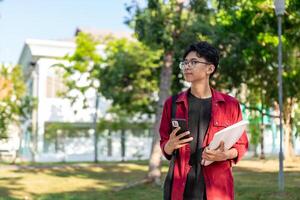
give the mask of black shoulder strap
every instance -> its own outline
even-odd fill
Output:
[[[177,108],[176,101],[178,97],[178,94],[174,95],[172,97],[172,103],[171,114],[171,118],[175,118],[176,116],[176,110]]]
[[[172,155],[169,165],[169,169],[164,182],[164,188],[163,199],[166,200],[171,200],[172,189],[173,179],[173,175],[175,163],[175,160],[178,154],[178,150],[175,150]],[[176,102],[178,96],[177,94],[172,96],[172,100],[171,115],[171,119],[175,118],[176,116],[176,111],[177,107]],[[171,122],[170,123],[171,125]]]
[[[178,97],[178,94],[174,95],[172,97],[172,106],[171,110],[172,108],[171,113],[171,119],[176,118],[176,112],[177,106],[176,101]],[[173,152],[173,156],[174,156],[176,157],[178,153],[178,150],[176,150]]]

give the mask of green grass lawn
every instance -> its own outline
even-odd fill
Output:
[[[46,164],[21,164],[13,166],[5,165],[0,165],[0,200],[30,199],[43,200],[94,200],[137,200],[141,199],[145,200],[162,199],[162,188],[151,184],[144,184],[117,192],[112,189],[114,189],[142,179],[146,176],[147,170],[147,161],[140,161],[138,162],[127,162],[123,163],[111,162],[105,162],[97,164],[87,163],[59,164],[50,163]],[[233,169],[235,181],[235,192],[237,200],[274,200],[278,199],[291,200],[300,199],[300,159],[295,160],[297,161],[285,163],[285,193],[279,193],[277,188],[278,166],[278,161],[274,160],[268,160],[264,161],[256,160],[248,160],[242,161]],[[163,172],[164,176],[167,169],[166,163],[164,163]]]

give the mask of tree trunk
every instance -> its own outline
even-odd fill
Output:
[[[159,185],[161,181],[160,182],[161,174],[161,155],[160,142],[159,129],[161,116],[162,114],[163,104],[170,94],[171,88],[172,69],[173,61],[173,52],[171,51],[172,52],[167,52],[164,57],[164,63],[160,76],[159,97],[159,99],[156,112],[155,121],[153,129],[153,136],[152,147],[150,156],[149,165],[148,178],[154,183]]]
[[[265,159],[264,146],[264,123],[262,118],[262,122],[260,123],[262,123],[260,127],[260,146],[261,150],[260,155],[260,159]]]
[[[121,151],[122,163],[125,159],[125,153],[126,149],[125,142],[125,129],[122,129],[121,132]]]
[[[59,138],[58,133],[56,130],[55,139],[55,152],[56,154],[59,150]]]
[[[66,133],[63,132],[62,135],[61,140],[62,138],[62,146],[63,158],[62,162],[66,162],[66,156],[67,158],[66,151],[66,141],[67,137]]]
[[[256,158],[258,157],[257,149],[258,145],[256,143],[254,146],[254,152],[253,157]]]
[[[265,159],[264,144],[264,115],[262,114],[261,122],[260,127],[260,148],[261,150],[260,155],[260,159]]]
[[[112,137],[111,130],[107,130],[110,132],[108,132],[107,145],[108,151],[107,152],[107,156],[110,157],[112,156]]]
[[[285,149],[284,147],[285,153],[284,153],[286,161],[287,160],[290,160],[295,156],[293,144],[292,127],[292,118],[291,120],[292,115],[291,115],[293,108],[294,103],[294,99],[290,98],[288,98],[286,103],[284,111],[283,110],[284,118],[283,122],[285,141],[284,139]]]
[[[97,163],[98,161],[98,138],[97,125],[98,113],[99,97],[98,91],[96,91],[95,98],[96,98],[95,101],[95,109],[93,118],[93,122],[94,138],[94,162]]]
[[[263,89],[261,91],[261,101],[262,103],[261,112],[262,110],[261,114],[261,118],[260,133],[260,146],[261,148],[260,159],[265,159],[264,146],[264,102],[263,104],[264,100]]]

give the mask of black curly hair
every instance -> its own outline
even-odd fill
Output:
[[[217,49],[207,42],[205,41],[200,41],[202,42],[195,43],[190,45],[185,51],[183,55],[183,61],[189,53],[195,51],[198,57],[203,58],[208,62],[214,65],[215,67],[214,71],[213,72],[210,76],[210,77],[216,72],[219,62],[219,54]]]

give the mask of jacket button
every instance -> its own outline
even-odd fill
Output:
[[[216,125],[218,125],[218,122],[215,122]]]

